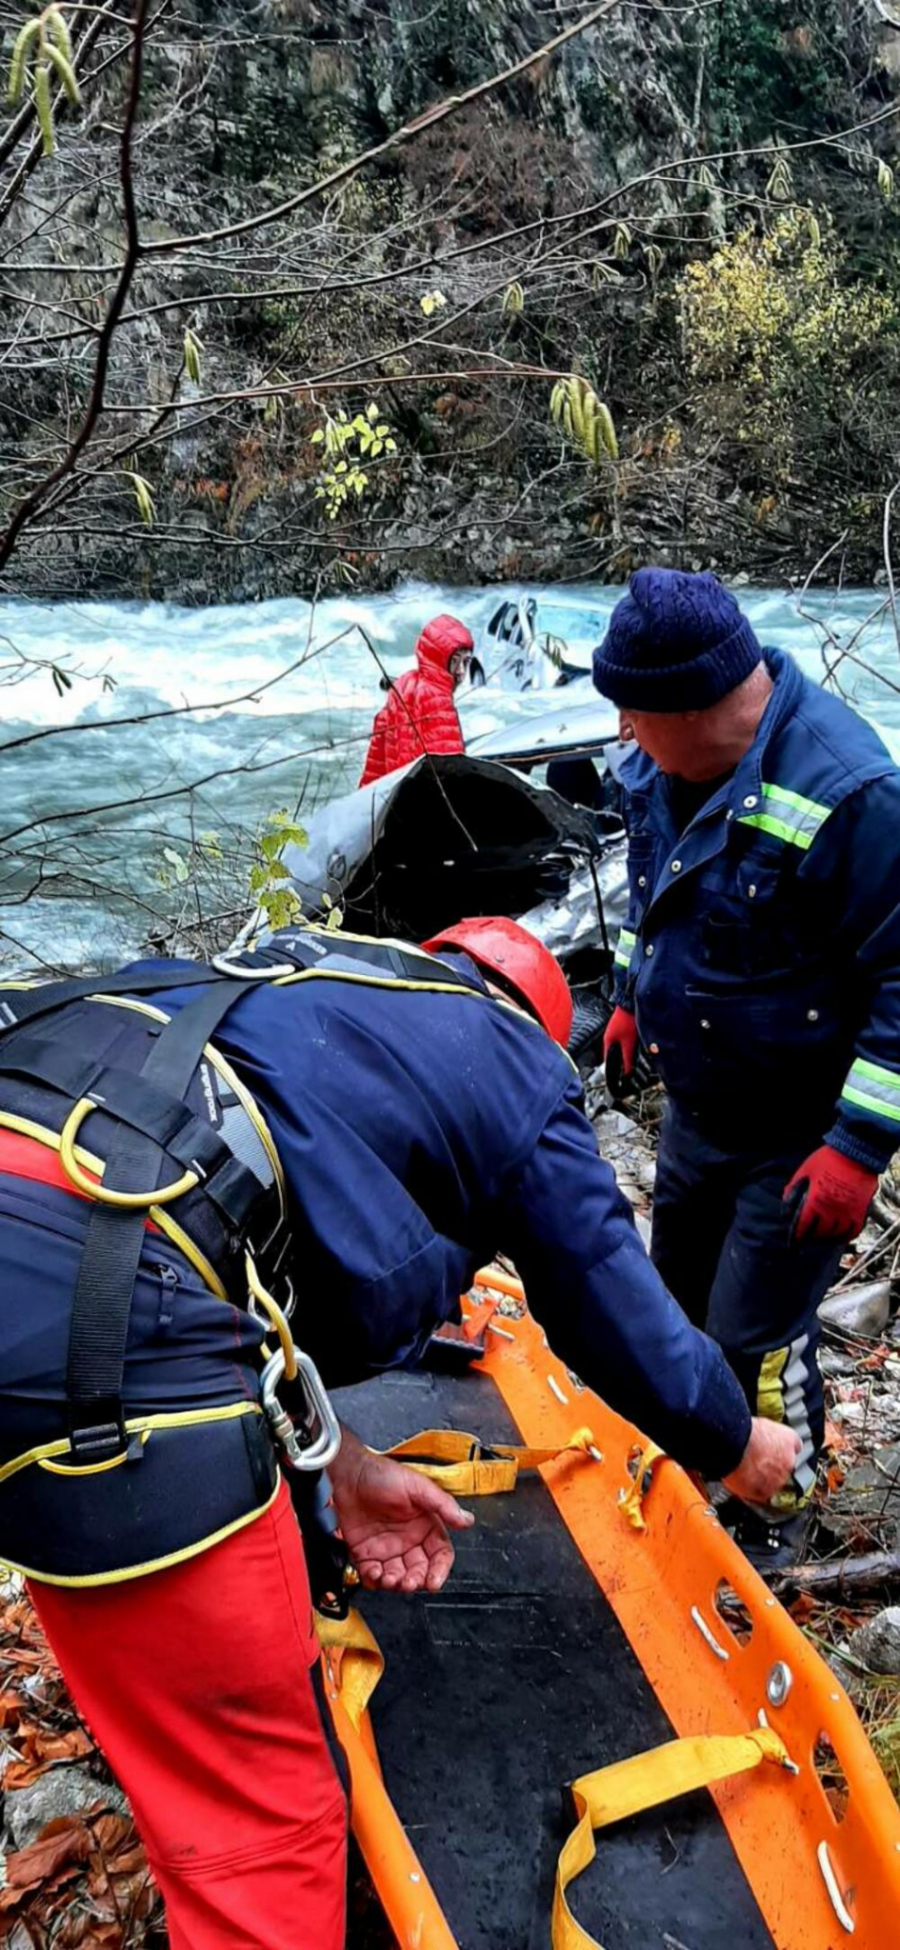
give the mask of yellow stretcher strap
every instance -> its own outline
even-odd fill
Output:
[[[571,1786],[579,1821],[561,1850],[557,1868],[551,1931],[551,1950],[600,1950],[600,1946],[575,1920],[567,1902],[567,1887],[593,1861],[596,1851],[593,1831],[695,1790],[755,1768],[763,1759],[782,1766],[789,1764],[789,1756],[775,1732],[764,1727],[738,1736],[701,1736],[678,1740],[579,1778]]]
[[[634,1477],[628,1488],[619,1493],[619,1505],[629,1524],[637,1530],[645,1530],[646,1522],[643,1513],[643,1499],[649,1489],[655,1463],[665,1459],[665,1452],[655,1444],[649,1442],[641,1452],[637,1462]]]
[[[575,1431],[566,1444],[547,1448],[532,1448],[514,1445],[492,1444],[486,1455],[479,1439],[462,1431],[434,1429],[420,1432],[382,1453],[407,1462],[410,1467],[434,1480],[450,1493],[461,1497],[513,1492],[520,1470],[537,1468],[567,1454],[588,1454],[595,1442],[592,1431],[584,1426]],[[414,1461],[414,1457],[427,1457],[428,1461]]]
[[[384,1658],[374,1636],[358,1611],[351,1608],[346,1618],[338,1621],[316,1613],[316,1626],[321,1646],[326,1653],[340,1653],[340,1660],[333,1662],[332,1667],[341,1701],[355,1729],[359,1730],[360,1722],[384,1670]]]

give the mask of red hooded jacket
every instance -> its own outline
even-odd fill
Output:
[[[460,753],[465,749],[461,728],[453,700],[454,682],[448,667],[454,652],[474,649],[471,633],[458,619],[442,613],[427,624],[416,645],[417,669],[405,672],[391,688],[386,704],[377,714],[359,786],[364,786],[420,757],[423,752]]]

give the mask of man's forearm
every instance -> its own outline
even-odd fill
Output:
[[[352,1491],[358,1480],[360,1470],[369,1452],[366,1443],[345,1423],[341,1421],[341,1447],[329,1465],[327,1472],[334,1492],[339,1495]]]

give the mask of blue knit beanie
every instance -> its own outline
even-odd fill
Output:
[[[593,652],[593,682],[600,694],[622,708],[659,713],[675,713],[708,708],[742,683],[758,664],[764,653],[750,624],[731,595],[712,572],[691,573],[648,566],[632,576],[628,592],[613,609],[605,639]]]

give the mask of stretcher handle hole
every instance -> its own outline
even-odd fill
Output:
[[[835,1822],[842,1822],[846,1814],[849,1801],[849,1786],[845,1772],[829,1734],[824,1729],[818,1733],[812,1752],[812,1762]]]
[[[748,1645],[753,1636],[754,1622],[751,1612],[739,1594],[727,1580],[720,1579],[715,1589],[714,1600],[715,1610],[732,1637],[740,1646]]]

